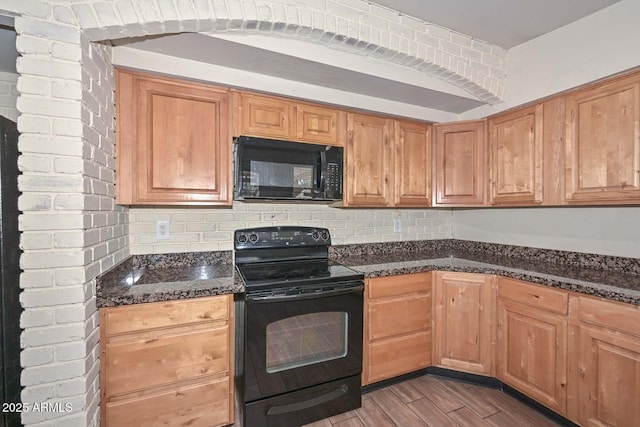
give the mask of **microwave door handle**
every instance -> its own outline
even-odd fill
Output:
[[[320,172],[319,176],[320,180],[319,185],[319,191],[322,195],[323,194],[325,193],[326,181],[326,175],[325,177],[327,166],[326,151],[321,151],[320,154]]]

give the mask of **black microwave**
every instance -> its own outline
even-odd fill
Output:
[[[339,147],[242,136],[234,138],[235,166],[234,200],[258,200],[262,199],[285,200],[334,201],[342,200],[343,173],[343,148]]]

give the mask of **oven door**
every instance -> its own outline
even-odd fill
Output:
[[[244,401],[248,402],[360,374],[362,369],[363,282],[354,282],[352,286],[324,291],[319,288],[316,292],[297,295],[277,295],[255,298],[247,293],[245,311],[245,332]]]

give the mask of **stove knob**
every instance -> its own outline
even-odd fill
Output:
[[[255,243],[257,242],[259,238],[257,234],[255,233],[253,233],[249,235],[249,240],[251,243]]]
[[[247,236],[243,234],[237,236],[237,241],[240,243],[246,243],[247,241]]]
[[[314,230],[311,235],[313,239],[317,241],[320,237],[320,235],[318,231],[316,230]]]
[[[329,236],[329,235],[328,231],[324,230],[323,232],[322,230],[321,236],[323,240],[328,240]]]

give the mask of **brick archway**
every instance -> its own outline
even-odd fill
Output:
[[[256,0],[152,0],[141,2],[129,0],[110,3],[93,0],[86,1],[68,6],[53,6],[54,16],[66,17],[70,24],[73,19],[90,41],[99,41],[130,37],[188,32],[245,32],[293,38],[323,45],[360,55],[370,56],[417,70],[429,76],[441,79],[461,88],[482,101],[492,104],[500,102],[504,95],[506,59],[506,50],[380,7],[361,0],[339,3],[333,0],[273,0],[268,2]]]

